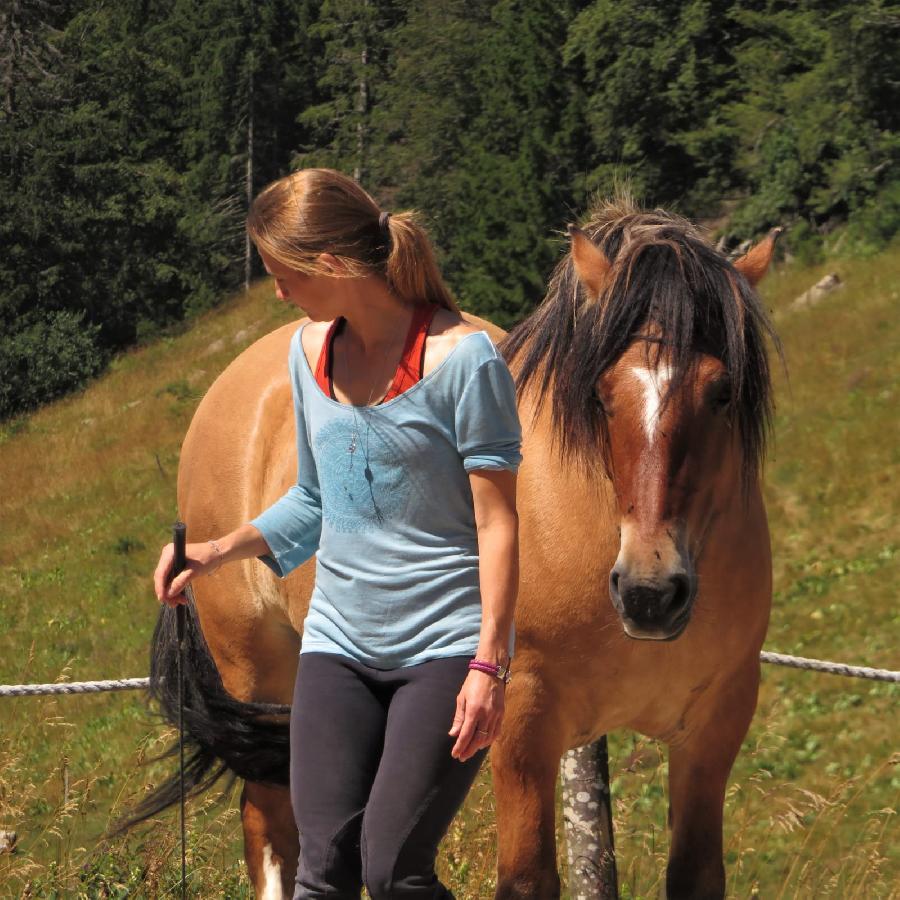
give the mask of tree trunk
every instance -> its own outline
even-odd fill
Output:
[[[357,162],[354,168],[354,178],[357,182],[361,182],[364,176],[366,144],[366,115],[368,107],[368,76],[367,71],[369,51],[368,45],[369,31],[369,25],[368,16],[363,16],[363,44],[361,52],[361,68],[358,86],[356,110],[357,114]],[[364,0],[364,8],[368,8],[370,0]]]
[[[254,151],[254,76],[253,67],[254,61],[251,49],[248,82],[248,114],[245,188],[246,192],[246,207],[248,214],[253,200],[253,173]],[[249,234],[245,228],[245,260],[244,283],[245,292],[249,292],[252,274],[252,244]]]

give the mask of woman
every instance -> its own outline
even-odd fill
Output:
[[[357,898],[364,883],[372,898],[452,898],[433,872],[437,849],[501,726],[511,650],[513,614],[518,580],[515,475],[521,457],[513,378],[485,332],[464,322],[437,269],[429,241],[411,213],[388,214],[351,179],[334,171],[310,168],[270,184],[253,203],[247,227],[281,299],[308,313],[292,339],[289,362],[295,410],[299,477],[285,495],[256,518],[215,541],[188,545],[186,570],[171,581],[173,546],[164,547],[155,575],[157,597],[172,606],[183,601],[188,581],[231,561],[256,556],[281,578],[317,553],[316,582],[304,628],[291,716],[291,796],[301,847],[294,898]]]

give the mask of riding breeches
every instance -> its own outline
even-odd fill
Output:
[[[468,672],[468,657],[449,657],[391,670],[375,669],[336,654],[312,652],[301,654],[291,713],[291,799],[300,837],[300,852],[294,900],[357,899],[364,884],[373,900],[452,900],[452,894],[437,878],[434,867],[438,846],[473,782],[487,750],[482,750],[463,764],[449,755],[455,739],[448,735],[455,712],[456,698]]]

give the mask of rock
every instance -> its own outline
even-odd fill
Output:
[[[793,300],[790,308],[802,308],[816,305],[821,299],[834,290],[844,286],[837,273],[829,273],[813,286]]]
[[[17,840],[17,833],[13,831],[8,831],[0,830],[0,853],[10,853],[14,851]]]
[[[264,320],[259,319],[239,331],[232,336],[232,344],[238,344],[242,342],[259,330]]]
[[[202,355],[207,356],[220,352],[224,348],[225,344],[224,339],[217,339],[207,346]]]

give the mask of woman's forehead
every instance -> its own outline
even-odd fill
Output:
[[[260,248],[259,253],[267,273],[273,276],[287,276],[292,274],[293,270],[268,254]]]

